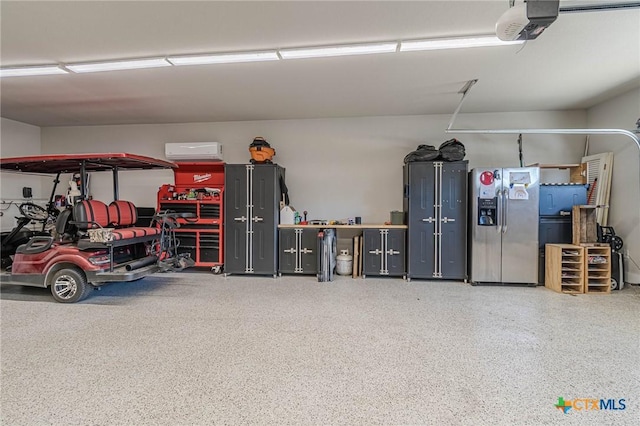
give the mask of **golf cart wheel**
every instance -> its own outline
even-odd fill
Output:
[[[92,288],[90,284],[88,284],[85,276],[82,272],[75,268],[65,268],[56,272],[51,279],[51,292],[55,300],[62,303],[75,303],[85,298],[89,293]]]
[[[619,285],[618,282],[615,278],[611,278],[610,283],[611,281],[611,290],[617,290]]]

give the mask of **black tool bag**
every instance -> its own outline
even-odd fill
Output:
[[[404,159],[404,163],[422,161],[431,161],[437,159],[439,155],[439,151],[435,147],[431,145],[419,145],[416,150],[406,155]]]
[[[463,160],[466,154],[465,147],[461,142],[456,139],[451,139],[441,144],[438,150],[440,155],[440,159],[447,162],[458,161]]]

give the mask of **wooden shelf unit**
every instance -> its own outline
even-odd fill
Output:
[[[585,276],[586,265],[584,259],[585,248],[580,246],[565,244],[545,244],[545,257],[546,261],[545,274],[545,287],[560,293],[579,294],[584,292]]]
[[[584,292],[589,294],[596,293],[603,293],[608,294],[611,290],[611,250],[609,245],[585,245],[584,265],[585,269],[585,275]]]
[[[572,241],[574,245],[597,243],[597,221],[596,206],[590,205],[574,205],[572,208]]]
[[[579,184],[587,184],[586,163],[574,164],[545,164],[535,163],[527,166],[530,167],[538,167],[541,169],[550,169],[569,170],[569,182]]]

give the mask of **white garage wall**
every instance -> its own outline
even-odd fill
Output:
[[[628,273],[625,280],[634,283],[640,283],[640,269],[634,262],[640,266],[640,208],[639,171],[640,153],[636,145],[630,138],[622,136],[600,135],[592,135],[589,142],[589,154],[608,152],[614,152],[612,188],[610,200],[609,223],[623,239],[626,248],[633,261],[627,260],[626,265]],[[588,110],[587,115],[587,123],[589,128],[616,128],[630,130],[635,129],[636,122],[640,117],[640,88],[604,102]]]
[[[275,161],[287,168],[287,181],[292,205],[301,211],[309,210],[309,218],[340,219],[361,215],[364,222],[381,222],[389,219],[389,211],[402,209],[402,168],[404,156],[422,143],[437,145],[455,136],[443,133],[451,116],[445,115],[381,117],[174,124],[158,125],[128,125],[42,128],[43,153],[104,152],[122,151],[164,158],[164,144],[168,142],[218,141],[223,144],[226,163],[246,163],[249,159],[248,146],[255,136],[264,136],[277,151]],[[532,112],[477,114],[461,114],[455,125],[468,128],[581,127],[586,123],[585,111],[566,112]],[[518,154],[515,136],[465,135],[458,137],[466,146],[470,167],[495,165],[518,166]],[[584,137],[547,135],[543,136],[524,136],[525,163],[552,163],[577,162],[583,153]],[[140,206],[154,206],[157,188],[164,183],[173,183],[172,173],[167,171],[129,172],[121,178],[121,198],[130,200]],[[108,201],[112,198],[110,176],[99,179],[95,174],[90,186],[94,197]]]
[[[2,117],[0,125],[0,158],[41,154],[41,128],[8,119]],[[8,204],[12,201],[18,202],[22,201],[22,188],[26,186],[31,187],[34,198],[42,198],[41,187],[41,178],[36,176],[29,176],[3,172],[0,176],[0,199],[2,203],[0,207],[3,214],[0,218],[0,225],[3,232],[12,229],[15,224],[15,216],[20,214],[15,204]],[[39,202],[43,200],[33,200]]]

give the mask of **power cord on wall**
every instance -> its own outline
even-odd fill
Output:
[[[517,141],[518,145],[519,155],[519,161],[520,167],[523,167],[524,166],[523,161],[523,141],[522,134],[519,134]]]

